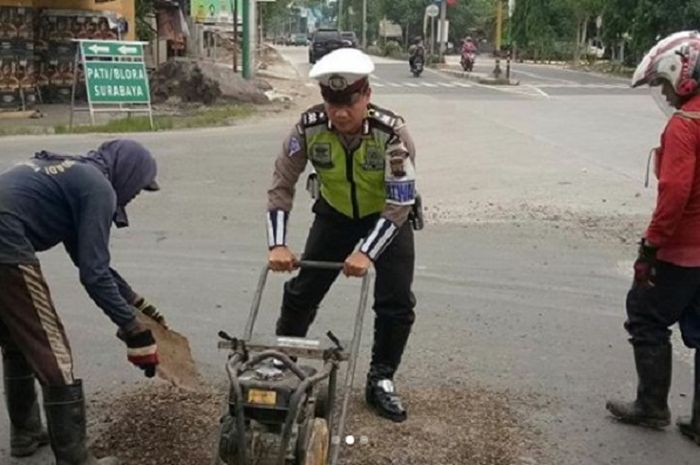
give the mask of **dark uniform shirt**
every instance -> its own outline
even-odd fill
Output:
[[[109,240],[111,225],[117,211],[119,193],[113,185],[125,187],[121,197],[130,198],[155,179],[156,170],[154,160],[150,159],[143,170],[129,170],[129,184],[108,179],[109,163],[102,159],[89,160],[86,156],[82,160],[49,156],[48,159],[34,158],[20,164],[0,175],[0,264],[39,263],[35,253],[47,250],[62,242],[72,260],[79,269],[81,282],[92,299],[118,326],[123,327],[133,322],[135,313],[129,302],[135,301],[135,295],[129,286],[110,266]]]

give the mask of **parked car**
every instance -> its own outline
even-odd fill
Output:
[[[308,38],[306,33],[295,33],[291,35],[290,41],[290,45],[299,46],[304,46],[308,45]]]
[[[309,63],[313,64],[325,55],[334,50],[348,46],[337,29],[318,29],[314,34],[309,49]]]
[[[354,48],[358,48],[358,40],[356,35],[355,32],[351,31],[342,31],[341,34],[342,39],[348,41],[350,46]]]

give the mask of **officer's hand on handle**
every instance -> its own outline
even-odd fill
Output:
[[[298,259],[287,246],[278,246],[270,249],[268,256],[268,265],[271,270],[277,272],[290,272],[298,267]]]
[[[127,355],[128,361],[144,371],[146,377],[150,378],[154,376],[156,372],[156,368],[159,362],[157,344],[150,330],[145,327],[142,323],[136,321],[127,328],[120,329],[116,336],[127,344]]]
[[[364,253],[357,251],[350,255],[344,262],[343,273],[348,277],[362,277],[367,273],[372,263],[371,259]]]
[[[642,239],[638,253],[638,257],[634,264],[634,284],[642,288],[647,289],[653,287],[656,274],[656,263],[657,265],[656,255],[658,248],[647,242],[646,239]]]
[[[133,305],[142,313],[158,323],[158,324],[167,329],[168,329],[164,316],[161,314],[155,306],[144,298],[139,296]]]

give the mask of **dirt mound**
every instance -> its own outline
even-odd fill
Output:
[[[153,103],[161,103],[175,100],[183,102],[200,102],[208,105],[214,103],[222,94],[218,82],[204,75],[200,67],[195,63],[187,61],[171,60],[161,65],[151,76],[150,82],[152,99]]]
[[[96,418],[101,425],[92,448],[98,457],[113,455],[122,460],[123,465],[210,465],[213,459],[223,396],[212,389],[202,388],[196,391],[180,389],[171,385],[154,384],[123,396],[107,404],[98,406],[95,411],[104,413]]]
[[[353,399],[346,435],[352,435],[356,442],[351,446],[345,446],[341,452],[341,463],[348,465],[424,465],[428,464],[451,465],[519,465],[536,462],[536,454],[522,424],[510,405],[511,401],[507,395],[477,388],[403,389],[410,420],[399,425],[377,417],[367,409],[359,393]],[[225,398],[224,389],[201,388],[197,391],[184,391],[172,386],[154,384],[128,394],[96,411],[106,412],[98,420],[104,424],[93,449],[101,456],[115,454],[128,465],[209,465],[213,461],[219,420]]]
[[[264,103],[268,101],[263,92],[271,88],[267,82],[259,80],[252,82],[247,81],[239,74],[232,71],[231,66],[227,64],[183,59],[175,59],[162,64],[151,76],[151,91],[153,103],[202,103],[206,105],[211,105],[218,102],[239,103]]]

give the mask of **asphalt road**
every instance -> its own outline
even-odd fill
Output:
[[[426,201],[428,225],[417,237],[417,266],[415,286],[418,319],[397,381],[399,389],[463,382],[506,393],[545,453],[541,463],[575,465],[608,464],[625,465],[698,464],[700,449],[684,440],[673,427],[657,433],[617,424],[609,418],[603,406],[608,396],[632,396],[635,380],[631,354],[622,325],[634,245],[653,207],[654,190],[642,188],[647,152],[656,144],[665,120],[645,93],[621,88],[585,87],[591,81],[617,87],[619,80],[554,69],[525,67],[518,72],[536,74],[539,82],[575,81],[575,92],[546,93],[476,86],[439,85],[459,81],[430,71],[418,80],[409,76],[405,64],[378,59],[374,88],[376,102],[405,116],[418,147],[419,188]],[[225,355],[215,350],[218,329],[241,334],[257,275],[266,255],[264,216],[265,196],[274,158],[296,117],[291,114],[275,119],[252,121],[234,127],[133,136],[151,148],[159,161],[162,193],[139,196],[129,208],[132,228],[113,232],[113,265],[141,292],[158,304],[174,327],[189,335],[200,368],[212,379],[222,379]],[[42,255],[44,269],[73,345],[79,375],[85,378],[92,398],[129,389],[141,378],[126,362],[124,350],[108,320],[96,310],[79,286],[76,272],[61,249]],[[42,148],[74,153],[94,147],[107,136],[4,137],[0,168],[4,168]],[[321,311],[313,334],[349,332],[358,282],[341,279]],[[670,402],[674,414],[688,414],[691,393],[689,355],[676,339],[674,379]],[[300,189],[291,223],[291,245],[300,250],[310,221],[309,201]],[[273,277],[264,303],[258,331],[271,331],[277,308],[282,277]],[[0,463],[7,463],[8,424],[0,422]],[[367,318],[360,373],[366,368],[372,326]],[[304,74],[305,49],[285,50]],[[389,85],[413,82],[420,87]],[[526,453],[522,463],[534,463]]]

